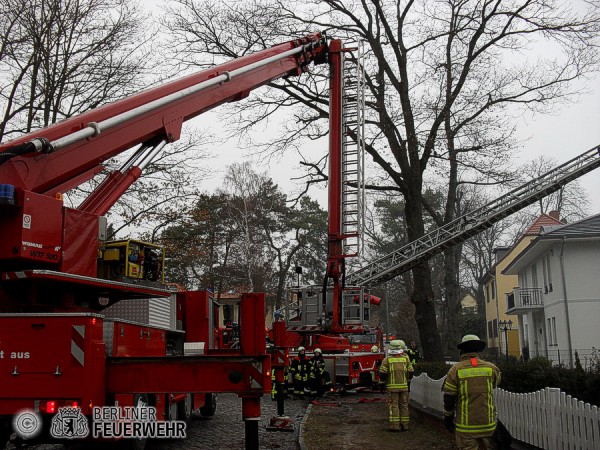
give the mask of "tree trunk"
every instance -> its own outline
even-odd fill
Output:
[[[431,272],[428,263],[422,263],[412,270],[414,282],[414,287],[410,296],[411,301],[415,306],[415,318],[418,328],[424,359],[430,361],[443,361],[443,355],[440,337],[437,325]],[[420,199],[420,190],[412,189],[417,195],[413,197],[406,196],[406,209],[405,213],[407,224],[407,233],[409,241],[413,241],[424,235],[424,224],[422,206]]]
[[[413,269],[414,287],[410,298],[415,307],[415,320],[418,327],[420,340],[422,347],[424,359],[428,361],[444,361],[440,337],[437,325],[435,311],[430,268],[427,263],[423,263]]]
[[[460,340],[461,336],[460,317],[461,308],[460,287],[458,278],[459,268],[458,268],[462,245],[447,249],[444,253],[444,276],[445,300],[447,305],[446,340],[443,347],[446,349],[446,354],[454,357],[458,356],[456,345]]]

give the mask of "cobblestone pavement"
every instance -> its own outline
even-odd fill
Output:
[[[219,394],[217,412],[213,417],[193,420],[191,425],[187,430],[187,439],[183,441],[153,441],[147,448],[154,450],[199,449],[224,450],[245,449],[245,442],[244,438],[245,430],[241,409],[241,399],[234,394]],[[259,424],[259,441],[260,449],[271,449],[296,450],[300,448],[298,443],[300,424],[306,412],[308,404],[308,400],[286,400],[285,405],[285,415],[294,420],[294,432],[270,431],[265,430],[271,417],[277,414],[276,402],[272,401],[269,396],[262,396],[261,401],[261,420]]]

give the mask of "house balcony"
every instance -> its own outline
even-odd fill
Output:
[[[513,315],[521,315],[533,311],[543,309],[542,288],[514,288],[513,292],[506,294],[507,309],[506,314]]]

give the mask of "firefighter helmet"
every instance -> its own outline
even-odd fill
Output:
[[[392,340],[390,343],[390,349],[397,350],[406,349],[406,345],[405,345],[404,341],[400,340]]]
[[[377,345],[373,345],[371,348],[371,352],[374,353],[378,353],[379,351],[379,349]]]
[[[317,353],[322,354],[322,352],[320,348],[316,348],[314,351],[315,355]]]
[[[305,347],[301,346],[299,348],[298,346],[298,350],[299,354],[300,352],[304,352],[305,351]]]
[[[486,342],[479,339],[479,337],[473,334],[468,334],[463,337],[461,341],[457,346],[458,349],[465,352],[480,352],[486,348]]]

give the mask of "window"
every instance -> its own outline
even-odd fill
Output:
[[[544,293],[548,293],[548,289],[547,270],[547,255],[543,255],[545,256],[542,259],[542,271],[543,277]]]
[[[546,255],[547,263],[547,270],[548,286],[549,292],[552,292],[553,290],[552,276],[551,267],[551,262],[550,255]]]
[[[556,326],[556,322],[555,317],[552,317],[552,325],[553,341],[554,345],[558,345],[557,340]]]
[[[531,266],[532,282],[532,286],[533,288],[537,288],[538,287],[537,270],[537,266],[535,263]]]
[[[496,289],[495,280],[496,279],[492,280],[491,291],[492,295],[492,299],[495,299],[495,295]]]
[[[553,345],[552,335],[551,320],[549,317],[547,320],[547,331],[548,341],[548,345],[551,346]]]
[[[493,325],[492,321],[488,321],[488,339],[494,338],[493,337]]]
[[[490,285],[489,283],[486,287],[486,298],[488,304],[490,301],[491,296],[490,295]]]
[[[493,328],[492,326],[493,337],[496,338],[498,337],[498,321],[499,320],[495,319],[493,321]]]

